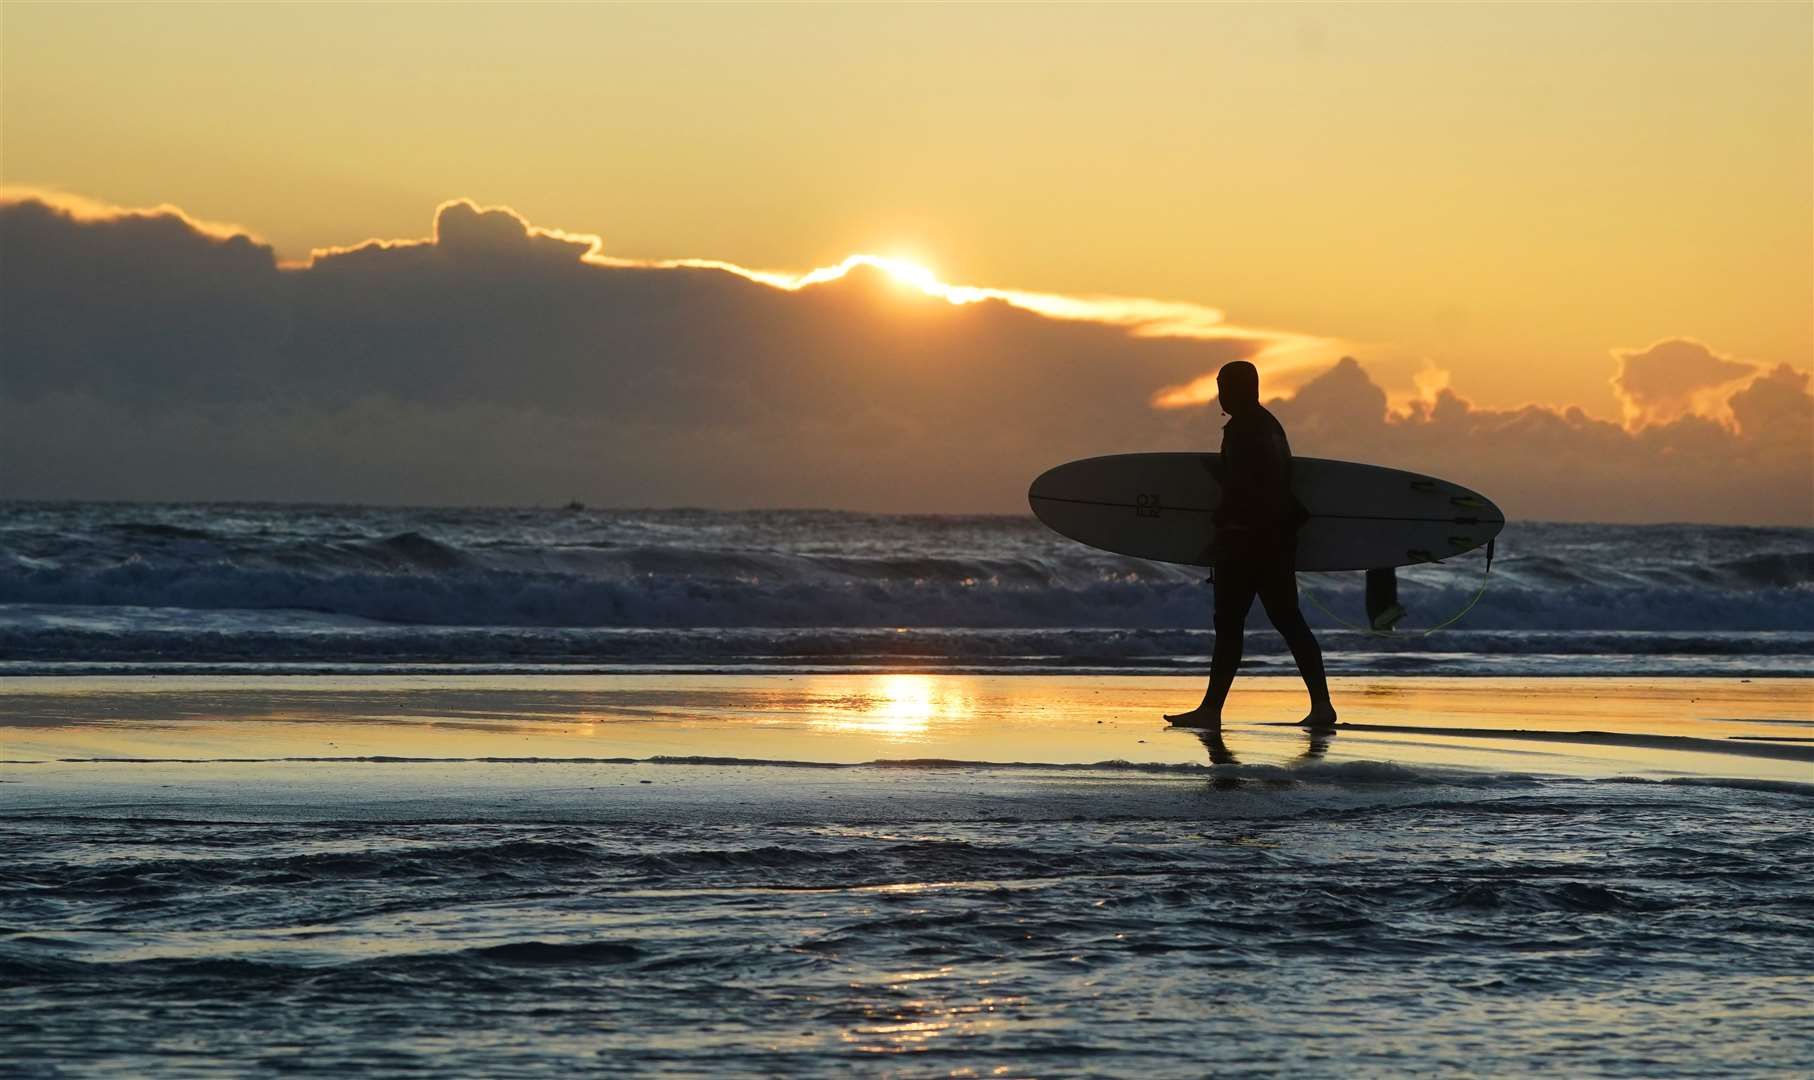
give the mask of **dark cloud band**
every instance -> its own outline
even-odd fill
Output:
[[[959,305],[925,295],[864,264],[834,279],[786,289],[708,265],[637,266],[600,257],[597,239],[530,227],[515,215],[454,202],[442,208],[434,238],[321,253],[309,266],[282,267],[268,246],[163,212],[79,216],[30,198],[0,204],[0,491],[12,497],[311,499],[414,502],[819,505],[874,509],[1022,511],[1025,481],[1055,460],[1111,451],[1213,447],[1219,418],[1212,408],[1154,408],[1155,393],[1191,384],[1230,359],[1264,357],[1276,336],[1170,336],[1086,318],[1056,318],[994,296]],[[1690,417],[1633,431],[1565,409],[1479,410],[1451,393],[1397,415],[1358,365],[1347,360],[1278,406],[1300,453],[1355,457],[1442,473],[1490,491],[1517,515],[1810,522],[1808,430],[1814,415],[1804,376],[1785,367],[1751,380],[1729,397],[1736,428]],[[1625,392],[1655,405],[1710,374],[1673,355],[1625,360]]]

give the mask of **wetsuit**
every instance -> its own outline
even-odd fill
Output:
[[[1290,443],[1281,425],[1265,407],[1254,403],[1234,414],[1223,428],[1221,471],[1222,500],[1216,512],[1219,554],[1242,561],[1278,553],[1295,544],[1295,533],[1307,516],[1293,494]]]
[[[1235,676],[1243,651],[1243,627],[1256,595],[1272,623],[1286,641],[1313,695],[1327,695],[1321,652],[1299,608],[1295,576],[1296,534],[1309,515],[1292,493],[1291,447],[1282,426],[1265,407],[1255,403],[1237,409],[1223,429],[1221,472],[1222,500],[1216,512],[1215,603],[1215,646],[1211,678],[1211,695],[1219,704]]]

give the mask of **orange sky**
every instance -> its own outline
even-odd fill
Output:
[[[131,6],[7,4],[0,14],[0,179],[132,205],[178,204],[196,216],[243,223],[292,258],[318,247],[421,235],[426,208],[454,195],[513,206],[536,225],[602,235],[606,255],[639,259],[705,258],[798,273],[865,252],[915,259],[949,282],[1046,294],[1151,298],[1221,310],[1231,323],[1344,343],[1397,400],[1442,379],[1482,404],[1578,403],[1596,416],[1618,417],[1613,352],[1685,336],[1747,363],[1808,368],[1814,349],[1814,154],[1814,9],[1806,5],[1003,7]]]

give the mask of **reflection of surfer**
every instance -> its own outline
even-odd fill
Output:
[[[1212,765],[1240,765],[1239,761],[1234,752],[1225,741],[1219,727],[1205,727],[1194,732],[1207,751]],[[1326,756],[1334,732],[1333,727],[1318,725],[1307,729],[1308,745],[1302,756],[1307,759],[1320,759]],[[1215,786],[1231,786],[1223,782],[1233,777],[1217,777]]]
[[[1332,726],[1338,717],[1330,702],[1321,650],[1299,608],[1295,575],[1297,531],[1308,516],[1291,491],[1291,452],[1283,427],[1259,401],[1258,370],[1245,360],[1225,364],[1217,374],[1219,403],[1230,418],[1223,430],[1220,482],[1223,496],[1215,515],[1214,610],[1215,641],[1210,680],[1203,702],[1191,711],[1166,717],[1176,725],[1216,727],[1242,656],[1244,622],[1257,594],[1268,617],[1288,644],[1309,692],[1312,707],[1302,723],[1313,726]]]
[[[1208,752],[1212,766],[1239,766],[1239,761],[1224,741],[1219,728],[1200,729],[1195,733]],[[1219,771],[1208,780],[1213,789],[1230,790],[1239,788],[1242,782],[1241,777],[1234,771]]]
[[[1326,756],[1334,731],[1333,726],[1317,724],[1309,726],[1306,733],[1308,737],[1308,744],[1302,756],[1307,759],[1320,759]]]
[[[1208,752],[1211,765],[1238,765],[1239,761],[1223,739],[1219,729],[1205,729],[1197,732],[1197,736]]]

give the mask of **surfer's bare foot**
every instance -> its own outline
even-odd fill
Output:
[[[1174,726],[1198,727],[1220,727],[1220,711],[1206,705],[1201,705],[1191,711],[1175,714],[1166,714],[1165,719]]]
[[[1314,704],[1308,715],[1300,721],[1301,726],[1314,727],[1334,727],[1337,722],[1337,713],[1329,702]]]

